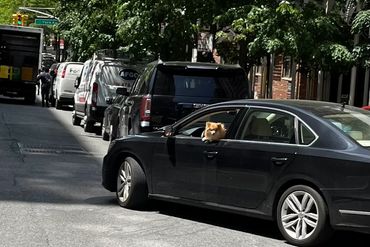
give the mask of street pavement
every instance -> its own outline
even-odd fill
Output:
[[[237,215],[179,205],[170,203],[153,201],[143,210],[130,210],[119,207],[115,201],[115,195],[105,190],[101,185],[101,164],[109,143],[102,140],[100,135],[84,133],[82,127],[71,125],[71,108],[60,109],[41,107],[38,97],[36,105],[24,105],[22,100],[14,99],[0,98],[0,246],[131,246],[170,247],[203,246],[207,247],[218,246],[289,246],[282,238],[275,224],[271,222]],[[370,237],[364,234],[345,232],[337,232],[332,241],[324,246],[368,246]]]

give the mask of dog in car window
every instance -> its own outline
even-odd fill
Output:
[[[204,132],[202,134],[202,141],[205,142],[213,142],[218,141],[221,139],[225,138],[226,134],[226,128],[225,130],[224,124],[220,123],[212,122],[206,122],[206,124]]]

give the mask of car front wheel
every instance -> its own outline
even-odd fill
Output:
[[[289,243],[299,246],[313,246],[322,243],[330,237],[332,232],[329,222],[326,203],[320,194],[315,190],[310,187],[303,185],[296,185],[286,190],[281,197],[278,203],[277,210],[277,221],[279,229],[282,234]]]
[[[118,172],[117,179],[117,183],[116,194],[117,200],[120,206],[127,208],[136,208],[144,205],[148,197],[148,194],[146,178],[143,170],[136,160],[130,157],[127,157],[120,166]]]

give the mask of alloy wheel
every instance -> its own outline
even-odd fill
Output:
[[[314,198],[308,193],[304,191],[294,191],[287,196],[284,201],[281,210],[281,221],[284,229],[287,234],[292,238],[298,240],[303,240],[309,238],[313,234],[317,227],[319,219],[319,213],[317,204]]]
[[[119,175],[117,179],[117,195],[118,199],[122,202],[125,202],[128,198],[130,194],[131,190],[131,173],[132,175],[130,163],[126,161],[124,161],[119,170]]]

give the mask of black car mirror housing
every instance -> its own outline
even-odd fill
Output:
[[[173,136],[175,132],[174,128],[170,125],[169,126],[165,126],[164,129],[164,136],[169,137]]]

